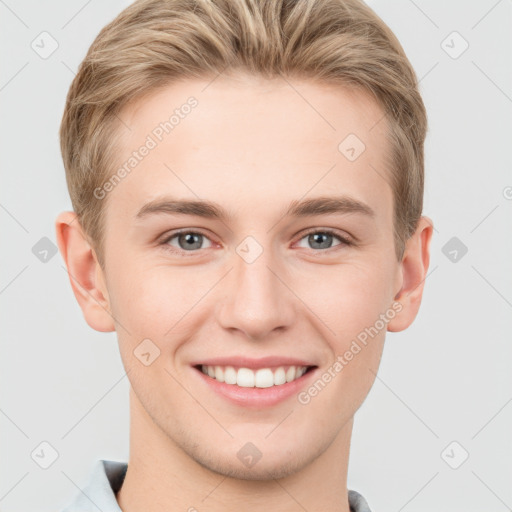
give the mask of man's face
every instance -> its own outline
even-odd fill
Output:
[[[384,163],[388,154],[382,110],[365,94],[305,81],[263,80],[239,76],[236,80],[186,81],[165,88],[126,109],[119,117],[131,130],[121,127],[122,145],[117,155],[119,167],[146,143],[151,149],[108,194],[105,227],[105,281],[109,304],[116,326],[122,359],[136,397],[134,408],[148,423],[200,464],[215,471],[247,479],[284,476],[305,466],[325,451],[349,423],[373,384],[382,352],[386,327],[376,321],[389,311],[402,282],[393,242],[393,197]],[[273,356],[278,364],[264,363],[272,370],[293,359],[314,367],[299,379],[283,385],[292,391],[276,396],[279,386],[258,389],[217,382],[194,366],[204,362],[225,359],[240,363],[242,357],[254,360]],[[224,211],[225,218],[178,212],[161,204],[173,201],[209,201]],[[344,201],[344,209],[299,215],[286,213],[291,205],[323,197]],[[192,96],[198,100],[168,133],[156,129]],[[250,441],[263,456],[254,466],[244,465],[236,453]],[[356,353],[353,342],[360,333],[373,326],[372,334]],[[315,393],[307,390],[329,372],[332,378]],[[258,458],[255,448],[248,444],[244,450]],[[332,367],[340,355],[342,368]],[[353,348],[350,362],[343,356]]]

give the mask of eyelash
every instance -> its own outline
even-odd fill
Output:
[[[159,244],[166,250],[184,257],[193,257],[199,250],[188,251],[177,249],[169,245],[170,240],[182,234],[199,234],[207,238],[211,241],[207,234],[199,230],[184,229],[184,230],[177,231],[168,236]],[[326,252],[337,249],[335,248],[343,245],[348,247],[356,244],[349,239],[339,234],[335,231],[330,229],[313,229],[303,234],[296,242],[299,242],[309,235],[317,233],[332,235],[333,237],[338,239],[341,243],[337,246],[325,249],[311,250],[316,253]]]

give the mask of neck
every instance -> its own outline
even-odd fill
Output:
[[[307,510],[321,510],[327,512],[350,512],[346,482],[353,419],[347,422],[329,446],[316,458],[285,477],[275,479],[269,474],[267,479],[253,480],[241,479],[212,470],[192,457],[159,428],[147,414],[130,386],[130,455],[126,475],[122,486],[116,496],[119,505],[123,512],[135,512],[141,510],[148,512],[198,511],[206,508],[211,512],[226,512],[243,510],[247,512],[260,511],[264,508],[288,512],[297,511],[297,507]]]

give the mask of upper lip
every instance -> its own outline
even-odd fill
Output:
[[[221,357],[206,359],[192,363],[192,366],[198,366],[202,365],[209,366],[231,366],[239,368],[241,367],[246,368],[253,369],[286,366],[303,366],[307,367],[315,365],[309,361],[299,359],[290,357],[276,356],[269,356],[258,358],[251,358],[243,356],[235,356],[233,357]]]

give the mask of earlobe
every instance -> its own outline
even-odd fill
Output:
[[[56,231],[56,237],[60,252],[65,262],[71,285],[75,296],[82,310],[85,319],[89,326],[100,332],[111,332],[115,330],[115,325],[110,310],[110,306],[105,282],[102,278],[103,272],[97,261],[94,251],[85,236],[76,213],[72,212],[62,212],[57,218],[55,223]]]
[[[401,313],[388,323],[387,330],[393,332],[402,331],[411,325],[417,315],[421,302],[425,280],[427,275],[430,259],[430,244],[433,231],[433,223],[431,219],[425,216],[421,216],[417,229],[407,242],[403,258],[401,263],[402,283],[402,287],[393,300],[401,304]]]

